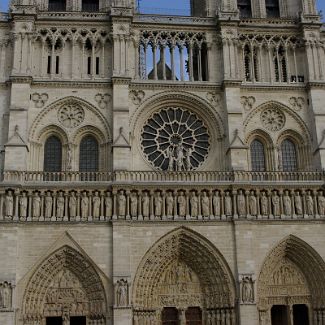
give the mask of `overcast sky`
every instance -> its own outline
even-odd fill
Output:
[[[139,0],[141,1],[143,6],[149,7],[160,8],[168,8],[181,9],[185,9],[184,6],[184,0]],[[0,0],[0,11],[7,11],[8,5],[9,0]],[[317,0],[318,4],[318,8],[324,12],[324,17],[325,15],[325,1],[323,0]]]

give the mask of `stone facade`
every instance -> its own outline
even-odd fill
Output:
[[[192,16],[140,14],[134,0],[102,0],[90,2],[85,0],[12,0],[9,14],[0,15],[0,248],[0,325],[164,325],[168,324],[241,325],[325,325],[325,174],[325,108],[325,30],[321,23],[313,0],[248,1],[220,0],[191,0]]]

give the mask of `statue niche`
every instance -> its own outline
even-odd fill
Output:
[[[86,293],[77,277],[73,273],[67,269],[60,272],[54,279],[51,284],[47,292],[46,301],[44,308],[44,314],[46,317],[51,316],[58,316],[58,312],[63,310],[68,311],[70,316],[80,316],[87,315],[89,311],[89,302]]]
[[[175,306],[179,308],[186,308],[190,306],[202,306],[202,293],[199,280],[197,276],[193,270],[187,265],[183,262],[179,260],[180,261],[174,261],[166,270],[162,277],[157,289],[158,304],[162,307],[167,306]]]

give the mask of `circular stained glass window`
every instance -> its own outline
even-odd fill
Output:
[[[188,171],[197,169],[205,160],[208,154],[210,145],[210,139],[207,127],[197,115],[182,108],[170,107],[155,113],[149,118],[142,130],[141,137],[141,144],[145,155],[150,163],[157,169],[165,171]]]

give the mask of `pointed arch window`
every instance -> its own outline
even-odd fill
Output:
[[[286,51],[282,45],[277,48],[275,48],[274,53],[274,60],[275,78],[276,82],[286,82],[288,81],[287,68]]]
[[[48,10],[51,11],[66,11],[66,0],[49,0],[48,6]]]
[[[297,153],[295,144],[290,140],[286,139],[282,142],[281,147],[282,167],[283,172],[284,171],[296,171],[298,168]]]
[[[239,11],[240,14],[240,18],[251,18],[252,16],[251,0],[237,0],[237,4]]]
[[[252,171],[264,171],[266,170],[266,166],[265,151],[264,145],[260,140],[254,139],[256,140],[253,140],[250,146],[251,160],[251,165]]]
[[[51,136],[46,140],[44,150],[44,171],[47,172],[58,172],[62,171],[62,144],[60,139],[56,136]]]
[[[79,166],[79,171],[84,172],[94,172],[98,171],[99,167],[99,146],[98,142],[95,137],[91,135],[86,135],[81,141],[80,145]]]
[[[265,0],[266,9],[266,13],[267,17],[273,18],[280,17],[280,11],[279,4],[279,0]]]

